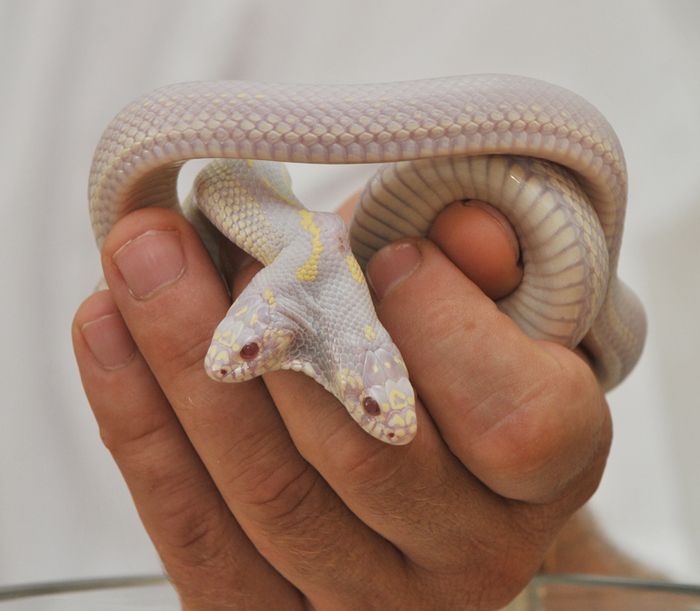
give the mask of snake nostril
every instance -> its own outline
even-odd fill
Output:
[[[220,368],[218,372],[220,376],[220,377],[224,377],[229,373],[229,369],[227,368]]]

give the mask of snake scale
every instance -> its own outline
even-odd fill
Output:
[[[89,182],[90,215],[98,247],[118,219],[137,208],[154,205],[180,210],[197,226],[214,259],[213,226],[265,265],[216,328],[204,365],[210,377],[221,381],[242,381],[278,368],[303,371],[333,393],[365,431],[386,443],[407,444],[416,433],[415,397],[404,360],[375,314],[362,269],[375,251],[397,238],[425,235],[439,210],[455,200],[481,199],[498,208],[513,225],[521,247],[523,278],[518,288],[497,304],[530,336],[584,348],[604,389],[621,382],[639,358],[645,337],[645,317],[638,299],[616,276],[626,203],[627,177],[622,149],[609,123],[590,103],[563,88],[529,78],[503,75],[477,75],[385,84],[353,85],[298,85],[229,81],[184,83],[163,87],[129,104],[108,125],[95,151]],[[365,189],[349,232],[336,215],[309,211],[294,196],[288,174],[280,161],[314,163],[384,163]],[[178,172],[185,160],[216,157],[197,177],[193,191],[181,205],[176,192]]]

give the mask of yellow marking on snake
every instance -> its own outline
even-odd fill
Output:
[[[398,414],[394,414],[387,423],[390,427],[394,428],[405,427],[406,423],[404,419]]]
[[[364,277],[361,269],[359,264],[355,258],[352,254],[348,254],[345,259],[347,266],[354,281],[358,283],[362,283],[364,281]]]
[[[364,332],[365,336],[368,341],[374,341],[376,338],[376,333],[374,329],[371,325],[365,325]]]
[[[228,330],[222,334],[217,338],[219,342],[220,343],[224,345],[231,346],[234,341],[233,335],[231,331],[232,330]]]
[[[299,281],[306,282],[311,282],[315,280],[318,274],[318,263],[324,247],[320,239],[320,230],[314,221],[315,214],[305,209],[300,209],[299,214],[301,218],[301,225],[303,229],[311,234],[311,240],[312,250],[311,254],[305,263],[296,270],[296,277]]]
[[[265,289],[263,292],[263,296],[267,303],[271,306],[275,305],[276,301],[274,294],[270,289]]]
[[[389,394],[389,400],[390,404],[393,409],[403,409],[409,405],[408,398],[405,393],[397,389],[392,389]]]

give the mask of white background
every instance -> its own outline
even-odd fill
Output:
[[[73,312],[99,276],[98,259],[87,220],[86,186],[91,154],[103,128],[116,111],[137,95],[169,82],[226,78],[294,82],[349,82],[382,81],[485,72],[519,73],[545,79],[575,90],[598,106],[613,124],[625,148],[630,174],[630,200],[620,273],[646,303],[651,330],[644,358],[627,383],[609,395],[617,434],[605,479],[592,504],[607,532],[629,552],[679,578],[700,581],[700,401],[697,393],[700,295],[698,231],[700,227],[700,5],[695,0],[551,1],[322,1],[45,1],[0,0],[0,489],[0,584],[75,577],[159,571],[159,563],[142,529],[117,470],[102,447],[73,362],[69,331]],[[300,196],[312,207],[331,208],[361,185],[370,168],[293,168]]]

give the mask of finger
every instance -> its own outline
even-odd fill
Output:
[[[441,211],[434,220],[427,237],[437,244],[452,262],[488,296],[494,300],[501,299],[513,291],[520,283],[523,271],[520,262],[519,246],[515,232],[507,219],[493,207],[481,201],[470,200],[466,202],[454,202]],[[346,200],[337,211],[348,225],[360,197],[359,191]]]
[[[491,489],[512,499],[542,502],[564,495],[567,487],[588,474],[587,468],[606,454],[610,438],[610,424],[607,405],[590,369],[572,352],[553,344],[531,340],[506,316],[429,241],[415,240],[389,245],[369,262],[368,273],[379,302],[377,308],[381,320],[398,342],[420,396],[430,408],[431,415],[454,454]]]
[[[415,439],[406,446],[390,446],[370,437],[349,418],[338,401],[311,380],[295,372],[281,371],[265,375],[266,382],[301,453],[320,472],[356,516],[404,553],[409,579],[396,591],[410,597],[408,608],[451,608],[456,602],[449,593],[464,592],[466,579],[471,591],[485,591],[495,578],[501,597],[488,608],[498,608],[523,588],[538,567],[552,538],[568,514],[564,508],[529,513],[527,507],[516,507],[487,488],[460,463],[444,444],[418,400],[416,405],[419,427]],[[407,608],[396,600],[387,608]],[[344,564],[350,571],[355,561]],[[371,566],[381,567],[372,557]]]
[[[215,382],[205,375],[203,363],[213,330],[230,304],[223,285],[195,233],[181,217],[166,211],[151,209],[132,213],[117,224],[107,238],[103,251],[105,278],[133,336],[194,447],[229,507],[255,546],[271,564],[312,599],[313,605],[357,606],[379,587],[380,575],[367,566],[366,557],[372,557],[400,581],[403,571],[399,553],[364,525],[346,507],[295,448],[264,385],[259,380],[231,385]]]
[[[355,425],[339,402],[311,379],[295,372],[282,371],[266,374],[264,378],[297,446],[305,458],[315,466],[357,516],[404,552],[415,563],[438,570],[462,566],[473,575],[485,569],[483,564],[467,560],[481,557],[476,551],[485,546],[499,547],[500,543],[493,544],[494,531],[484,528],[473,534],[474,524],[484,522],[484,515],[508,525],[510,507],[491,493],[459,463],[444,445],[419,401],[417,407],[420,423],[418,437],[407,447],[395,448],[379,443]],[[231,259],[233,274],[228,280],[236,297],[260,267],[257,263],[241,269],[235,263],[241,256],[236,246],[224,248],[223,260]],[[510,535],[496,537],[500,541],[510,540]]]
[[[377,442],[357,426],[337,399],[308,377],[293,371],[279,371],[265,374],[264,379],[301,454],[314,466],[361,520],[402,550],[413,563],[430,565],[431,569],[448,566],[451,571],[464,564],[465,551],[487,545],[488,534],[483,533],[484,541],[471,540],[465,534],[483,512],[482,500],[489,506],[488,514],[494,517],[500,515],[507,522],[508,507],[486,492],[478,481],[469,475],[447,450],[419,401],[417,408],[423,423],[416,438],[408,447],[394,448]],[[234,298],[241,293],[262,265],[249,259],[237,246],[227,242],[222,249],[222,257]],[[450,519],[439,518],[443,527],[435,528],[435,517],[441,513]],[[485,568],[476,565],[464,567],[473,574]],[[440,550],[437,564],[435,550]]]
[[[299,593],[260,556],[233,518],[201,461],[195,452],[132,339],[108,291],[103,291],[88,298],[76,313],[72,331],[75,352],[85,390],[99,426],[103,441],[112,454],[130,490],[142,521],[186,607],[214,609],[240,605],[251,598],[274,607],[303,608]]]
[[[355,514],[406,554],[416,581],[431,595],[433,605],[442,593],[434,591],[435,573],[468,574],[475,581],[498,574],[503,591],[518,591],[538,565],[553,534],[564,520],[565,512],[561,509],[525,519],[514,519],[512,505],[494,495],[464,469],[441,441],[419,401],[417,407],[420,426],[417,438],[408,447],[392,448],[378,443],[356,427],[336,400],[312,381],[294,372],[277,372],[264,377],[302,454],[322,473]],[[252,276],[253,270],[247,268],[233,277],[234,294],[238,294]]]
[[[428,237],[435,242],[451,261],[491,299],[498,299],[508,294],[517,287],[522,276],[522,268],[519,262],[519,249],[515,233],[506,218],[492,207],[482,202],[472,201],[466,203],[456,202],[447,207],[437,217],[431,228]],[[338,212],[349,220],[360,195],[356,194],[345,202]],[[577,349],[575,353],[588,364],[587,356]]]
[[[507,219],[492,206],[476,200],[465,202],[455,202],[446,207],[436,218],[427,237],[435,242],[451,261],[490,298],[494,300],[501,299],[513,291],[520,283],[523,271],[519,261],[520,255],[518,242],[515,233]]]
[[[427,539],[431,538],[430,548],[440,547],[446,563],[455,557],[445,551],[454,551],[461,556],[464,548],[452,530],[445,528],[437,532],[433,527],[436,506],[444,506],[444,514],[472,525],[477,519],[476,513],[483,511],[475,499],[485,496],[484,504],[492,504],[488,512],[493,515],[504,511],[474,478],[470,477],[445,448],[419,402],[419,436],[410,446],[410,456],[388,451],[361,432],[348,417],[341,405],[330,395],[306,377],[288,371],[265,375],[265,380],[300,451],[322,474],[361,519],[414,558],[425,551]],[[229,244],[223,251],[223,261],[229,261],[233,276],[230,282],[237,296],[259,268],[259,263],[239,272],[241,251]],[[340,210],[347,217],[357,198],[351,198]],[[507,252],[515,266],[514,247],[503,238]],[[491,214],[480,211],[484,220],[483,225],[496,224]],[[436,543],[438,536],[445,536],[445,540]],[[446,481],[450,481],[451,489],[444,487]],[[497,230],[503,232],[502,226],[498,225]],[[427,537],[421,540],[421,531]]]

